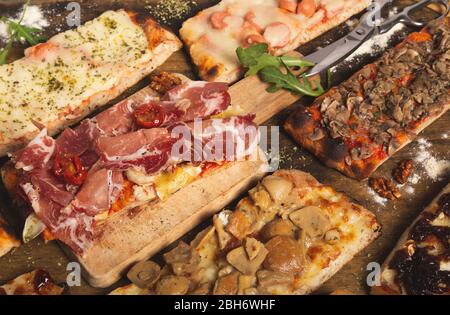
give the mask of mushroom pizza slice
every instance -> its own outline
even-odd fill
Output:
[[[309,294],[331,277],[359,252],[379,236],[381,228],[373,214],[361,206],[351,202],[349,198],[330,187],[321,184],[309,174],[294,170],[280,171],[263,179],[259,185],[249,191],[249,195],[241,200],[234,211],[225,210],[213,217],[213,225],[197,235],[189,245],[181,241],[177,247],[164,255],[165,265],[161,267],[152,262],[139,263],[130,272],[129,277],[132,284],[114,291],[114,294],[136,293],[145,294],[216,294],[220,295],[237,294]]]
[[[360,180],[368,178],[375,170],[394,154],[413,140],[416,136],[450,109],[450,61],[449,57],[450,49],[450,17],[445,20],[435,21],[423,30],[409,35],[404,42],[387,52],[377,61],[364,67],[348,80],[319,98],[309,107],[302,106],[289,117],[285,124],[285,128],[298,143],[313,153],[328,166],[336,169],[348,176]]]

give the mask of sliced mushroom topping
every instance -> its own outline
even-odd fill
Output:
[[[303,230],[312,238],[318,237],[322,237],[330,228],[331,223],[329,217],[325,214],[323,210],[318,207],[314,206],[309,206],[293,212],[289,217],[294,224]]]
[[[218,214],[213,216],[213,222],[217,235],[220,249],[224,249],[232,238],[232,237],[229,233],[225,231],[225,227],[228,223],[228,219],[232,212],[228,210],[224,210]]]
[[[393,111],[393,117],[396,121],[400,123],[402,122],[404,117],[402,107],[401,109],[400,105],[396,105]]]
[[[231,265],[242,273],[248,275],[254,275],[261,265],[265,259],[268,253],[267,249],[263,246],[259,251],[256,257],[252,260],[249,259],[245,248],[242,246],[230,251],[227,255],[227,260]]]
[[[293,238],[295,237],[296,228],[294,224],[289,220],[285,220],[280,218],[272,221],[265,225],[263,229],[261,231],[261,239],[264,241],[268,241],[276,236],[287,236]]]
[[[289,286],[289,287],[293,285],[295,278],[293,273],[276,272],[274,271],[266,270],[262,270],[257,273],[258,282],[261,287],[266,289],[275,286]]]
[[[313,133],[309,135],[309,139],[312,141],[318,141],[324,138],[325,136],[325,134],[322,128],[315,128]]]
[[[320,110],[323,114],[327,109],[328,107],[333,101],[334,100],[330,97],[325,97],[322,102],[320,106]]]
[[[167,253],[163,254],[164,259],[167,264],[171,264],[175,262],[189,262],[191,258],[191,247],[187,244],[185,242],[181,241],[174,249]]]
[[[348,97],[347,100],[347,108],[349,112],[353,111],[353,109],[362,103],[364,99],[362,97],[358,96],[353,96],[355,97]]]
[[[261,249],[262,250],[264,247],[264,245],[256,239],[248,237],[245,242],[245,249],[249,259],[252,260],[254,260],[258,255]]]
[[[223,267],[218,271],[218,277],[223,277],[230,274],[234,271],[236,270],[231,265],[227,265]]]
[[[236,238],[239,240],[243,240],[246,236],[251,234],[253,230],[252,227],[253,221],[252,221],[241,211],[236,209],[230,217],[230,219],[229,223],[226,228],[226,230]]]
[[[214,295],[236,295],[238,291],[238,282],[239,274],[238,272],[234,272],[230,274],[223,277],[221,277],[216,281],[213,292]]]
[[[293,183],[283,178],[276,176],[272,175],[264,178],[262,184],[267,190],[273,200],[278,203],[282,203],[287,197],[293,189]]]
[[[308,236],[304,230],[300,230],[297,241],[299,245],[302,249],[303,259],[306,265],[309,261],[307,253],[307,249],[311,246],[313,242],[311,238]]]
[[[249,191],[249,194],[253,201],[256,206],[265,211],[271,207],[273,203],[268,191],[261,185],[259,185]]]
[[[158,281],[161,273],[161,269],[159,265],[151,261],[143,261],[133,266],[127,274],[127,278],[133,283],[139,287],[144,289],[152,287],[156,281]]]
[[[347,124],[337,121],[338,120],[334,120],[329,123],[330,130],[330,134],[333,139],[335,139],[341,137],[347,137],[349,134],[347,127]]]
[[[252,289],[255,286],[256,282],[256,277],[253,275],[239,275],[238,284],[238,294],[241,295],[245,294],[246,290]]]
[[[304,256],[302,252],[304,250],[297,241],[292,238],[285,236],[276,236],[266,243],[266,247],[269,252],[264,262],[264,268],[269,270],[282,272],[293,273],[299,273],[303,271],[305,263],[303,258]]]
[[[164,259],[167,264],[171,265],[173,271],[176,275],[183,276],[189,275],[195,271],[196,269],[199,257],[195,254],[193,254],[192,247],[181,241],[176,248],[169,252],[163,255]]]
[[[204,284],[200,284],[196,289],[189,293],[192,295],[206,295],[210,294],[211,289],[211,285],[208,283],[202,283]]]
[[[155,293],[159,295],[185,295],[189,291],[190,283],[189,279],[185,277],[181,276],[168,276],[163,278],[158,282],[156,286]]]
[[[191,248],[198,250],[202,248],[208,244],[212,244],[210,243],[215,241],[215,228],[213,227],[208,227],[197,235],[193,241],[191,243]]]

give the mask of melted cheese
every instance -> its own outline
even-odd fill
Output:
[[[139,66],[150,61],[153,53],[148,49],[148,42],[143,30],[133,22],[125,11],[108,11],[97,18],[76,29],[67,31],[53,37],[46,43],[29,48],[25,53],[25,57],[12,63],[0,66],[0,144],[20,138],[29,133],[35,133],[39,129],[32,123],[32,119],[48,126],[59,119],[76,119],[85,105],[90,103],[90,99],[101,92],[113,90],[123,79],[124,74],[141,71]]]
[[[202,166],[193,166],[190,164],[182,164],[169,171],[165,171],[155,175],[148,175],[139,169],[135,168],[129,169],[126,173],[128,179],[137,185],[134,186],[134,196],[136,201],[149,201],[159,197],[159,199],[164,200],[177,191],[194,181],[202,173]]]
[[[245,111],[238,105],[231,105],[224,111],[219,114],[212,116],[211,119],[224,119],[233,117],[240,116],[245,114]]]
[[[196,167],[188,164],[185,164],[175,168],[173,172],[165,172],[159,175],[155,180],[155,188],[158,196],[161,200],[165,200],[171,195],[182,188],[195,180],[201,174],[202,170],[201,166]]]

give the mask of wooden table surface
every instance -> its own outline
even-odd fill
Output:
[[[439,180],[433,181],[419,168],[416,173],[421,176],[419,183],[413,186],[414,194],[405,193],[401,199],[381,205],[369,194],[367,182],[361,182],[350,179],[318,162],[312,155],[300,148],[281,130],[280,135],[281,167],[298,169],[309,172],[322,182],[333,186],[336,190],[344,192],[358,202],[374,212],[383,226],[383,235],[359,254],[339,272],[319,289],[316,293],[327,294],[336,289],[347,289],[359,294],[367,294],[369,289],[366,284],[367,266],[370,262],[382,262],[392,249],[401,234],[413,220],[450,180],[450,171],[446,172]],[[41,239],[37,239],[14,250],[0,259],[0,284],[21,274],[38,267],[47,269],[57,282],[64,283],[67,275],[66,267],[69,262],[55,241],[44,245]],[[158,1],[125,0],[121,1],[101,0],[96,1],[78,1],[81,5],[81,15],[83,22],[91,19],[108,9],[124,8],[147,11]],[[443,134],[450,134],[450,112],[426,129],[421,136],[433,144],[429,151],[439,159],[450,159],[450,139]],[[41,5],[52,26],[48,28],[47,36],[57,33],[59,27],[63,30],[68,28],[64,22],[66,2],[54,0],[36,0],[31,3]],[[195,79],[195,73],[184,51],[180,51],[172,56],[160,69],[179,72]],[[375,174],[389,177],[392,170],[399,161],[408,158],[414,158],[417,154],[418,142],[409,145],[383,165]],[[307,54],[319,46],[323,46],[344,35],[350,29],[344,24],[300,49],[302,53]],[[374,57],[366,57],[349,63],[334,76],[334,84],[339,83],[364,64],[371,61]],[[219,1],[198,0],[185,17],[163,22],[176,31],[183,20],[193,15],[199,10]],[[281,126],[290,112],[300,104],[309,104],[311,99],[304,98],[298,102],[266,122],[266,126]],[[70,288],[70,294],[98,294],[107,293],[113,288],[99,289],[91,287],[83,281],[82,286]],[[15,14],[20,6],[20,1],[0,0],[0,15]],[[3,187],[0,186],[0,205],[6,210],[8,219],[13,222],[17,221]],[[22,57],[24,47],[15,47],[10,61]],[[146,85],[145,80],[125,93],[121,98],[126,97]],[[202,227],[196,229],[183,238],[187,240],[191,239]],[[403,5],[411,1],[398,0],[397,5]],[[1,165],[6,160],[0,160]],[[116,285],[127,283],[124,281]],[[210,222],[205,222],[204,227]],[[4,44],[0,42],[0,48]]]

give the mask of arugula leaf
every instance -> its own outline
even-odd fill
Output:
[[[309,67],[314,66],[314,64],[296,57],[292,56],[285,56],[279,57],[273,56],[268,53],[269,49],[267,44],[258,44],[245,48],[239,47],[236,52],[241,63],[245,68],[249,68],[245,75],[246,77],[258,74],[262,69],[269,66],[278,67],[285,65],[289,67]]]
[[[261,79],[267,83],[271,84],[267,91],[270,92],[275,92],[282,88],[286,89],[296,94],[302,95],[306,95],[316,97],[321,95],[325,92],[322,86],[319,83],[316,89],[313,89],[308,79],[304,75],[300,80],[293,74],[289,70],[286,74],[281,71],[279,67],[270,66],[265,68],[260,71]]]
[[[13,21],[9,21],[9,26],[13,31],[16,36],[15,36],[17,41],[23,38],[32,46],[37,45],[40,41],[40,36],[38,37],[34,35],[42,30],[39,29],[25,26],[17,23]]]
[[[0,65],[2,65],[6,63],[9,52],[12,47],[12,41],[9,41],[5,47],[1,49],[0,50]]]
[[[325,92],[319,81],[314,89],[309,80],[303,75],[299,80],[290,70],[290,68],[296,68],[313,67],[315,64],[294,56],[285,56],[277,57],[269,54],[269,48],[267,44],[257,44],[247,48],[239,47],[236,52],[241,64],[248,69],[244,76],[259,75],[262,80],[270,84],[268,92],[273,93],[278,91],[283,88],[299,95],[307,95],[316,97],[321,95]],[[283,66],[286,70],[286,74],[280,70]]]
[[[263,55],[263,54],[268,52],[268,45],[266,44],[258,44],[247,47],[249,48],[238,47],[237,52],[238,57],[243,66],[244,66],[248,68],[256,64],[257,63],[257,59]]]
[[[25,14],[31,0],[28,0],[24,5],[22,14],[18,22],[12,20],[5,17],[0,17],[0,21],[4,22],[7,26],[8,30],[9,38],[6,46],[0,49],[0,65],[6,63],[7,58],[10,51],[14,42],[20,42],[24,39],[32,46],[33,46],[48,39],[39,33],[43,30],[38,28],[25,26],[26,25],[21,24],[24,18]]]

